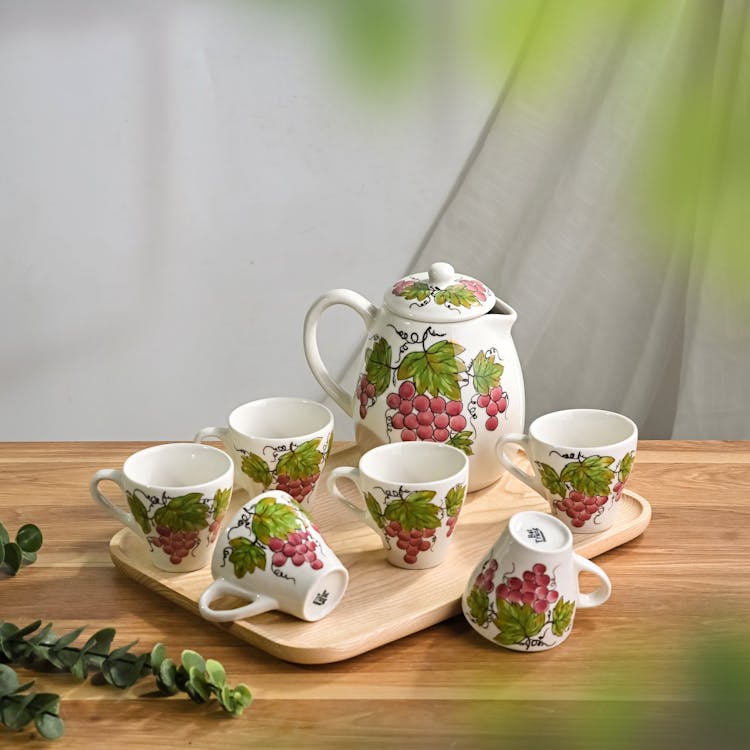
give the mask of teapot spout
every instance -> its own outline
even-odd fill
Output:
[[[509,305],[500,299],[496,299],[495,304],[492,309],[485,317],[495,326],[502,325],[509,330],[518,318],[517,312]]]

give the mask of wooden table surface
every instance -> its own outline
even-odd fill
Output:
[[[183,694],[171,698],[155,697],[151,676],[124,691],[64,675],[18,670],[22,678],[37,679],[37,690],[60,693],[65,735],[47,746],[59,748],[245,747],[252,748],[348,747],[551,747],[747,747],[750,710],[750,650],[747,645],[750,612],[750,442],[642,441],[628,487],[651,500],[652,523],[642,536],[595,559],[611,577],[614,595],[603,607],[579,612],[571,637],[557,649],[537,654],[518,654],[493,645],[476,634],[460,616],[347,661],[307,667],[279,661],[167,602],[113,568],[107,544],[119,526],[88,497],[88,480],[96,468],[117,467],[144,443],[0,443],[0,519],[12,534],[22,523],[37,523],[46,537],[37,562],[13,577],[0,572],[0,619],[22,625],[37,619],[53,623],[58,634],[85,624],[88,635],[108,625],[117,629],[114,647],[138,639],[137,652],[147,651],[160,640],[175,658],[186,647],[224,663],[230,684],[245,682],[255,699],[241,718],[230,718],[215,704],[197,706]],[[34,747],[47,743],[31,728],[16,733],[0,726],[0,747]]]

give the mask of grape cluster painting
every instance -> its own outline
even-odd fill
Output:
[[[299,504],[292,505],[281,501],[276,497],[270,495],[259,500],[252,509],[244,511],[236,525],[227,530],[228,543],[223,552],[223,558],[233,566],[235,577],[241,578],[257,569],[279,571],[283,568],[291,572],[305,565],[316,571],[324,568],[324,562],[319,556],[321,545],[316,536],[317,530]],[[294,584],[294,578],[286,573],[283,577]]]
[[[498,561],[491,557],[483,565],[466,600],[468,611],[467,615],[479,628],[494,626],[498,631],[494,638],[498,644],[519,646],[526,649],[553,646],[556,639],[562,638],[572,627],[575,603],[560,596],[554,576],[541,561],[518,574],[511,571],[498,576]]]
[[[603,512],[611,496],[615,503],[620,500],[626,481],[631,471],[636,453],[632,451],[625,454],[616,467],[614,457],[596,455],[578,458],[565,464],[558,473],[552,466],[542,462],[536,461],[542,484],[555,498],[552,503],[559,515],[566,515],[573,528],[581,528],[588,520],[595,524],[598,518]]]
[[[454,530],[466,493],[466,485],[458,484],[448,491],[445,498],[436,498],[437,493],[432,490],[423,490],[411,491],[401,488],[397,490],[379,490],[381,497],[377,498],[370,492],[366,493],[365,499],[368,510],[380,529],[384,530],[386,542],[391,550],[395,548],[404,552],[402,559],[408,565],[416,564],[420,554],[429,551],[436,542],[444,518],[446,525],[445,536],[450,537]]]
[[[127,502],[136,522],[143,532],[151,549],[155,547],[161,549],[171,564],[177,566],[190,555],[194,553],[200,543],[200,531],[207,529],[209,543],[215,541],[228,506],[231,495],[231,487],[217,490],[213,498],[204,498],[200,491],[174,497],[148,495],[139,489],[127,493]]]
[[[241,456],[241,469],[244,474],[261,486],[262,490],[277,489],[288,493],[298,502],[303,502],[313,490],[319,478],[326,458],[332,447],[333,436],[331,434],[322,447],[323,438],[317,437],[298,445],[292,444],[279,446],[267,445],[258,454],[235,448]]]
[[[395,357],[390,343],[382,336],[373,336],[366,352],[364,370],[359,376],[355,395],[360,419],[364,420],[372,407],[381,396],[385,399],[385,431],[390,437],[403,441],[431,441],[451,445],[471,456],[478,431],[494,432],[509,408],[510,396],[502,387],[503,365],[496,350],[479,351],[472,359],[464,360],[465,348],[429,326],[421,335],[399,330],[391,326],[403,343]]]

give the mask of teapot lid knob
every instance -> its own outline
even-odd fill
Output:
[[[429,267],[428,274],[429,281],[433,284],[437,286],[443,287],[449,284],[455,279],[455,270],[453,266],[445,262],[435,262]]]

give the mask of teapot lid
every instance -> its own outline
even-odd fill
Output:
[[[477,279],[457,273],[449,263],[437,262],[431,265],[428,272],[410,275],[396,282],[385,296],[385,305],[393,312],[403,317],[426,322],[453,322],[474,319],[490,311],[494,306],[496,298],[492,291]]]

